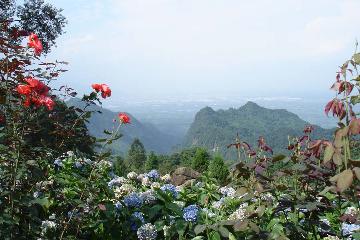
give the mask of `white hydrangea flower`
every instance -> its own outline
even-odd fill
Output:
[[[231,220],[244,220],[247,216],[246,209],[248,205],[247,203],[243,203],[245,204],[240,205],[238,209],[230,215],[228,219]]]
[[[162,175],[161,180],[167,183],[169,183],[171,181],[171,177],[170,174],[167,174],[163,176]]]
[[[142,185],[145,186],[149,187],[149,185],[150,187],[152,183],[151,180],[147,177],[143,177],[142,181]]]
[[[136,172],[132,171],[133,172],[129,172],[127,175],[127,178],[131,180],[137,180],[138,174]]]
[[[359,214],[359,212],[360,212],[358,208],[354,207],[348,207],[345,212],[345,214],[352,215],[350,216],[355,216]]]
[[[234,188],[225,186],[226,187],[221,187],[219,190],[219,191],[223,196],[228,197],[234,197],[236,192]]]
[[[159,182],[153,182],[151,185],[151,189],[159,189],[161,186]]]

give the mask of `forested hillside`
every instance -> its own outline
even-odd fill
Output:
[[[262,107],[253,102],[249,102],[237,109],[231,108],[227,110],[221,110],[215,111],[209,107],[205,107],[196,114],[195,119],[190,128],[185,138],[184,147],[197,146],[202,146],[210,149],[219,150],[224,156],[227,159],[236,157],[235,150],[226,148],[227,145],[234,142],[238,132],[240,140],[248,142],[252,146],[257,145],[258,136],[264,136],[266,140],[270,143],[275,152],[284,152],[288,144],[288,136],[295,137],[301,135],[305,126],[311,124],[301,119],[295,114],[283,109],[275,110]],[[314,134],[314,138],[331,138],[332,132],[331,130],[324,129],[318,126],[314,126],[315,129]]]
[[[115,153],[125,153],[135,138],[140,139],[143,144],[148,151],[154,151],[158,153],[168,153],[175,144],[174,138],[169,135],[163,133],[150,124],[146,123],[142,123],[133,116],[129,114],[131,118],[131,124],[124,128],[122,132],[123,136],[120,140],[114,141],[110,146],[111,150]],[[88,110],[95,111],[92,115],[89,120],[87,124],[89,131],[91,135],[98,138],[103,138],[107,136],[104,133],[104,129],[110,130],[117,126],[117,124],[114,124],[113,120],[118,118],[116,113],[104,108],[102,108],[96,105],[92,105],[91,107],[87,108]],[[74,106],[80,108],[84,108],[84,103],[77,98],[73,98],[67,102],[67,106]],[[102,113],[96,112],[96,111],[100,111]]]

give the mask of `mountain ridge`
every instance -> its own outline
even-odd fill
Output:
[[[199,146],[205,147],[209,150],[219,148],[221,153],[227,158],[234,158],[234,151],[231,149],[225,149],[227,145],[233,142],[238,132],[242,140],[248,142],[251,146],[256,146],[258,137],[263,135],[270,146],[274,148],[275,152],[285,152],[288,142],[287,136],[291,136],[295,137],[301,135],[305,126],[311,125],[315,127],[313,138],[330,138],[332,135],[332,130],[322,128],[319,126],[311,124],[303,120],[297,115],[285,109],[269,109],[259,105],[254,102],[248,101],[246,104],[238,108],[220,109],[216,111],[210,107],[205,107],[198,111],[185,137],[183,144],[184,147]]]
[[[126,153],[130,145],[135,138],[139,138],[144,145],[147,151],[154,151],[158,153],[169,153],[174,145],[178,142],[169,135],[158,130],[153,124],[146,122],[143,123],[136,118],[131,113],[127,113],[131,119],[131,124],[124,125],[120,128],[120,132],[123,136],[118,140],[114,141],[110,148],[115,153],[122,154]],[[90,118],[87,126],[90,134],[95,137],[99,138],[103,138],[107,137],[103,130],[110,130],[115,127],[113,119],[118,119],[117,113],[97,105],[92,105],[87,110],[95,111]],[[79,98],[73,98],[65,102],[67,105],[82,108],[86,105]],[[100,114],[96,111],[102,112]]]

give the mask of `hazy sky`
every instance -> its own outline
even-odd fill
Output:
[[[353,53],[355,40],[360,37],[360,0],[171,0],[52,0],[53,4],[64,9],[64,14],[68,20],[67,32],[58,41],[58,46],[48,58],[70,61],[69,71],[63,75],[62,80],[77,89],[82,93],[88,90],[92,82],[103,82],[109,84],[113,91],[112,101],[120,101],[126,98],[133,99],[160,99],[170,97],[181,99],[191,97],[257,96],[324,97],[333,95],[328,89],[335,77],[336,68]]]

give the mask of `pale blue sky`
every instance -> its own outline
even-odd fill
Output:
[[[53,4],[64,9],[64,14],[68,20],[67,33],[58,40],[58,46],[48,58],[70,61],[69,72],[65,73],[61,80],[76,88],[82,93],[94,82],[108,83],[114,91],[112,101],[116,102],[126,98],[133,99],[162,99],[170,96],[179,100],[196,96],[200,97],[239,96],[250,97],[263,96],[318,97],[325,98],[333,95],[328,89],[334,79],[337,68],[353,52],[355,39],[360,37],[360,0],[254,0],[250,1],[236,0],[72,0],[48,0]]]

